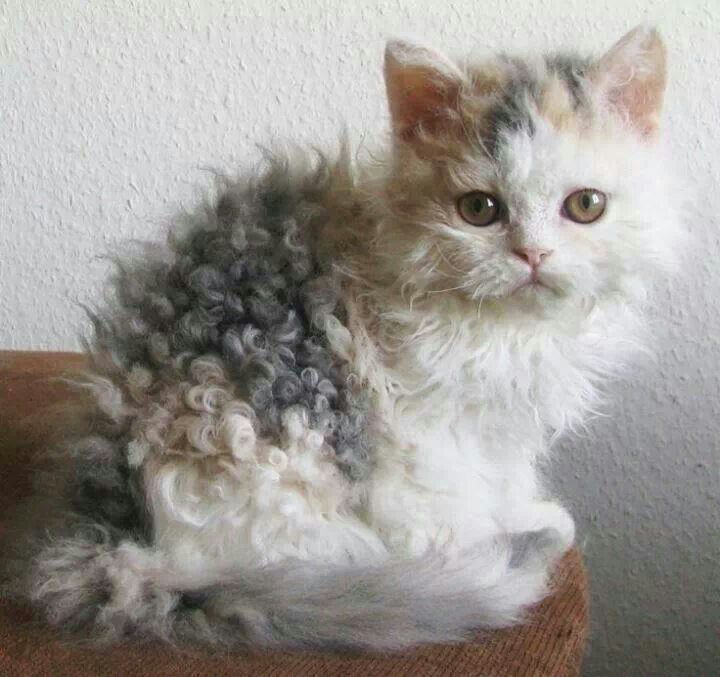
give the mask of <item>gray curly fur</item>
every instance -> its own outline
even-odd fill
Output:
[[[110,354],[123,371],[144,363],[165,381],[176,379],[178,359],[187,366],[195,357],[211,354],[220,356],[246,400],[253,406],[263,436],[278,437],[281,429],[281,416],[287,408],[305,407],[311,427],[324,433],[339,466],[353,481],[367,478],[373,463],[367,430],[368,406],[366,399],[352,390],[349,369],[329,348],[323,329],[329,315],[344,323],[345,314],[332,272],[321,267],[311,249],[311,222],[324,217],[317,200],[329,183],[328,166],[322,159],[317,168],[297,177],[282,160],[272,159],[269,170],[258,180],[232,182],[221,178],[217,201],[187,217],[191,227],[171,233],[171,258],[147,256],[136,261],[117,260],[116,303],[110,314],[93,314],[96,331],[95,349]]]
[[[112,257],[116,267],[108,304],[102,309],[86,309],[96,330],[87,348],[95,371],[121,386],[127,374],[140,364],[152,371],[157,388],[183,380],[195,357],[219,356],[241,396],[251,404],[260,435],[280,441],[282,413],[289,408],[304,408],[311,427],[323,434],[339,467],[352,482],[367,479],[374,464],[368,434],[369,408],[366,396],[358,391],[346,364],[330,350],[323,328],[330,317],[344,323],[345,313],[332,271],[321,267],[312,249],[313,224],[325,217],[320,203],[332,177],[325,158],[292,172],[287,161],[270,156],[266,171],[248,180],[218,178],[216,196],[193,213],[181,215],[169,234],[169,248],[144,245],[142,255]],[[17,510],[13,555],[6,557],[2,568],[22,584],[4,585],[5,589],[28,588],[51,620],[70,628],[94,626],[102,635],[127,633],[128,618],[110,620],[107,616],[107,567],[122,544],[152,547],[152,524],[138,469],[129,463],[128,446],[132,440],[131,421],[111,420],[99,406],[92,416],[92,434],[69,435],[52,454],[65,462],[62,468],[36,474],[36,499]],[[179,590],[161,594],[166,613],[182,598]],[[23,526],[34,533],[29,543],[19,544]],[[24,564],[29,557],[36,562],[29,575]],[[157,624],[143,623],[159,635]],[[39,511],[47,517],[38,526]],[[146,599],[137,609],[149,607]]]

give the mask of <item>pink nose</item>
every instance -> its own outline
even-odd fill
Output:
[[[546,257],[552,254],[552,250],[543,249],[531,247],[514,248],[513,252],[516,256],[528,263],[533,269],[537,268]]]

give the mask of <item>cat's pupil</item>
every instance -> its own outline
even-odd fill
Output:
[[[484,207],[484,202],[481,198],[477,198],[474,202],[474,208],[475,212],[479,213],[483,211]]]
[[[587,210],[592,206],[592,202],[593,202],[592,198],[589,193],[584,193],[586,194],[583,194],[581,202],[584,209]]]

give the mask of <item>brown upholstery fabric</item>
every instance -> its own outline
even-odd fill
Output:
[[[275,677],[310,675],[334,676],[417,675],[462,675],[547,677],[579,675],[588,626],[587,581],[580,554],[573,550],[561,562],[555,574],[554,594],[538,606],[525,625],[494,633],[475,643],[431,646],[400,654],[344,656],[300,653],[213,653],[196,650],[183,651],[156,644],[132,644],[102,649],[76,646],[64,640],[53,630],[34,619],[28,608],[10,602],[0,602],[0,675],[47,675],[60,676],[93,675],[170,675],[177,677],[196,675],[266,675]],[[83,365],[83,356],[65,353],[0,352],[0,536],[3,512],[29,490],[28,460],[34,446],[26,441],[35,425],[22,420],[44,407],[70,397],[67,388],[57,381],[48,382],[46,378]]]

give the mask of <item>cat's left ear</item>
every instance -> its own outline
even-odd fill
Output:
[[[388,100],[394,133],[397,138],[411,142],[421,130],[432,133],[452,124],[457,105],[458,94],[464,78],[462,72],[451,60],[432,50],[402,41],[389,41],[386,48],[384,71]]]
[[[666,82],[666,52],[664,44],[656,29],[645,26],[639,26],[628,33],[591,67],[588,75],[593,86],[608,103],[626,116],[631,124],[644,136],[653,137],[658,130],[659,122]]]

